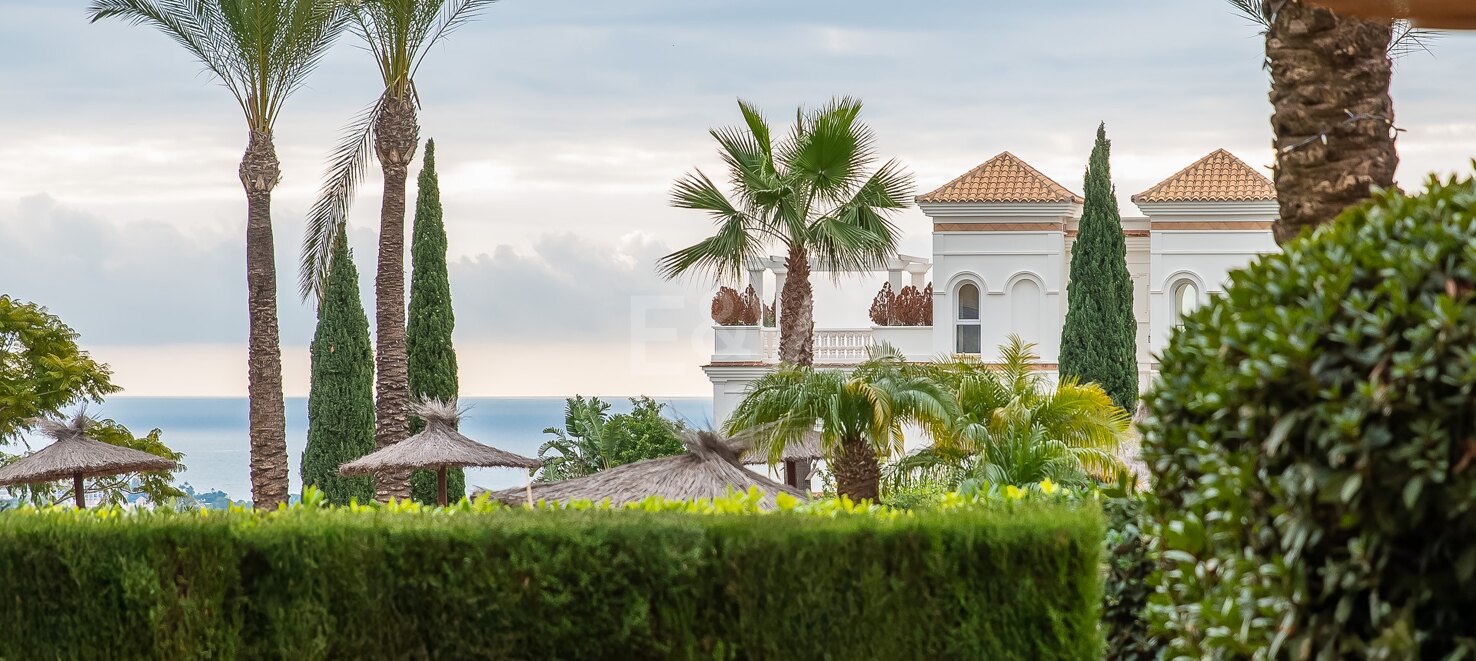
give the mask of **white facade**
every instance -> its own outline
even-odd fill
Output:
[[[933,284],[933,326],[815,330],[816,365],[844,366],[864,360],[867,346],[887,342],[911,359],[923,362],[941,354],[976,353],[987,362],[1012,333],[1036,344],[1042,369],[1054,376],[1067,304],[1071,250],[1082,208],[1081,198],[1006,152],[918,200],[919,207],[933,221],[933,253],[930,261],[905,256],[888,266],[892,286]],[[1270,228],[1278,213],[1270,181],[1226,152],[1217,151],[1133,199],[1145,216],[1123,218],[1128,268],[1133,280],[1141,384],[1147,385],[1157,368],[1154,356],[1163,348],[1181,313],[1223,290],[1230,271],[1275,248]],[[776,364],[777,329],[719,326],[712,362],[703,368],[713,382],[715,422],[723,422],[743,396],[748,384]],[[780,263],[757,264],[752,278],[760,283],[762,271]]]

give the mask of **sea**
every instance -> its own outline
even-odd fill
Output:
[[[247,398],[118,397],[88,407],[88,416],[99,419],[114,419],[140,437],[157,427],[165,444],[184,455],[185,470],[176,473],[178,484],[190,486],[197,494],[220,490],[233,500],[250,500],[248,406]],[[525,456],[536,457],[540,446],[552,436],[543,432],[547,427],[564,427],[564,398],[462,398],[458,404],[465,410],[459,430],[471,439]],[[285,399],[291,494],[301,492],[300,464],[308,427],[306,398]],[[666,416],[700,428],[710,426],[713,412],[710,398],[655,398],[667,406]],[[526,480],[526,472],[503,468],[467,469],[467,486],[494,489],[521,486]],[[627,412],[632,408],[628,396],[602,397],[613,413]],[[41,447],[32,441],[32,450]]]

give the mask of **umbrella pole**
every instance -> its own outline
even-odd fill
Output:
[[[76,474],[74,477],[74,494],[75,504],[78,509],[84,509],[86,508],[83,489],[83,478],[81,474]]]
[[[526,480],[526,496],[529,507],[532,507],[533,503],[531,487],[531,481],[532,471],[529,471]]]
[[[443,507],[447,505],[447,468],[444,466],[439,466],[437,473],[437,483],[438,501],[439,505]]]

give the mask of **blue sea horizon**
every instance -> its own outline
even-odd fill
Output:
[[[235,500],[250,500],[248,400],[244,398],[184,397],[140,397],[118,396],[88,406],[88,414],[97,419],[113,419],[140,436],[155,428],[161,429],[164,443],[184,455],[185,470],[177,473],[177,483],[190,485],[199,494],[219,489]],[[549,427],[564,427],[564,397],[470,397],[459,400],[465,412],[460,430],[472,439],[526,456],[536,457],[539,446],[551,437],[542,431]],[[290,489],[294,495],[301,492],[300,463],[307,432],[306,397],[285,398]],[[711,426],[712,415],[711,398],[653,398],[667,405],[666,415],[697,427]],[[497,489],[523,485],[525,473],[511,469],[467,469],[467,486]],[[628,412],[631,406],[628,396],[599,396],[611,405],[611,412]],[[32,449],[41,447],[32,440]]]

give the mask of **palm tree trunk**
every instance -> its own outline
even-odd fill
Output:
[[[1273,230],[1278,244],[1284,244],[1309,227],[1329,222],[1347,207],[1368,198],[1371,186],[1392,187],[1398,159],[1393,128],[1393,105],[1389,93],[1392,65],[1388,52],[1393,26],[1388,20],[1369,20],[1338,15],[1307,0],[1267,0],[1271,21],[1266,36],[1266,57],[1272,80],[1270,99],[1274,107],[1272,119],[1277,157],[1275,180],[1281,215]]]
[[[375,148],[384,176],[376,282],[376,448],[382,448],[403,440],[409,434],[409,408],[408,357],[406,345],[405,246],[405,220],[407,173],[418,144],[418,127],[415,108],[410,98],[398,99],[388,95],[384,100],[384,107],[375,127]],[[376,496],[379,500],[408,499],[411,494],[408,472],[376,476]]]
[[[781,293],[780,332],[779,356],[782,363],[807,366],[813,365],[813,292],[810,281],[810,267],[804,246],[797,243],[790,246],[786,261],[787,276]]]
[[[877,503],[879,496],[880,465],[872,448],[864,439],[858,438],[843,439],[838,450],[833,458],[831,467],[836,481],[837,495],[848,496],[853,501],[870,500]]]
[[[271,218],[271,194],[280,177],[279,164],[270,132],[253,131],[239,169],[239,175],[248,199],[246,251],[249,321],[248,376],[250,446],[251,450],[250,467],[253,502],[258,509],[273,509],[288,500],[288,472],[277,303],[273,230]]]

